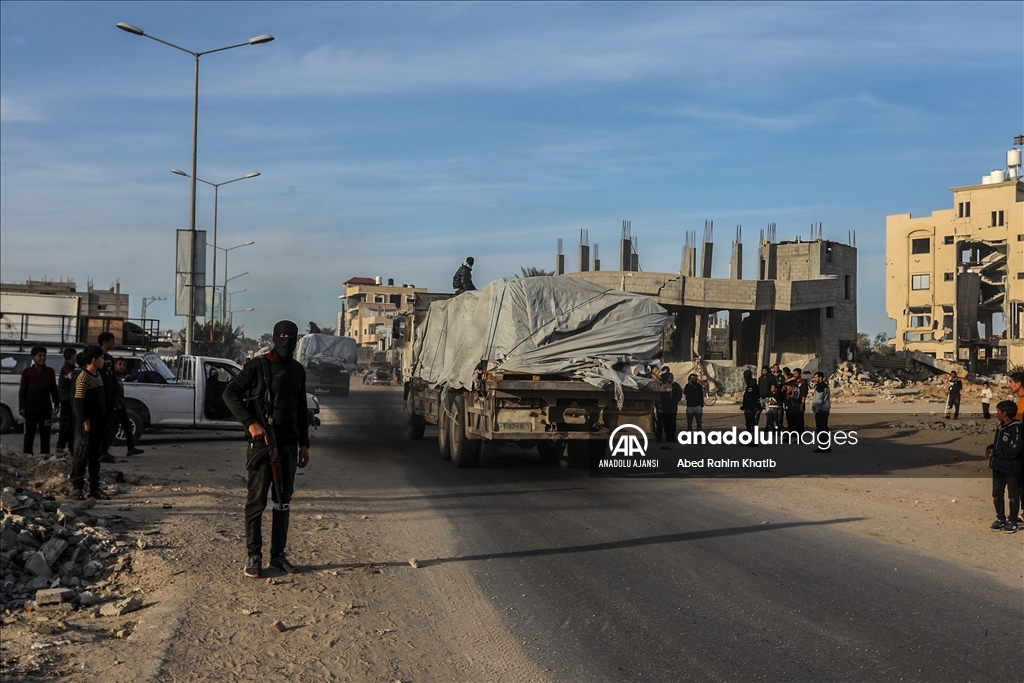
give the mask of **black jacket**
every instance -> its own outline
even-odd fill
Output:
[[[742,399],[741,408],[744,411],[751,411],[756,412],[761,410],[760,399],[759,385],[752,380],[746,384]]]
[[[264,377],[264,359],[268,357],[275,433],[279,445],[297,444],[302,447],[309,447],[309,429],[306,403],[305,370],[296,359],[279,360],[272,352],[249,360],[242,370],[224,389],[223,398],[225,403],[235,417],[247,428],[255,422],[263,423],[259,406],[266,391],[266,383]]]
[[[757,384],[759,391],[760,398],[766,398],[770,392],[770,386],[777,384],[775,376],[770,373],[760,376],[757,381]]]
[[[693,383],[687,382],[682,389],[683,394],[686,400],[686,407],[702,407],[704,404],[704,387],[698,383]]]
[[[1018,420],[1013,420],[1005,426],[1000,425],[997,429],[993,444],[993,454],[989,461],[989,469],[1020,478],[1024,472],[1024,428]]]
[[[476,290],[472,280],[472,269],[464,263],[457,271],[453,277],[452,285],[455,292],[468,291]]]

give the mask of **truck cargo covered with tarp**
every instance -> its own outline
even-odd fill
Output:
[[[303,336],[298,342],[295,357],[307,371],[307,386],[312,390],[319,389],[329,391],[333,394],[348,395],[350,374],[357,371],[357,346],[354,338],[315,333]]]
[[[412,366],[413,376],[433,387],[471,389],[477,370],[493,373],[510,373],[577,378],[601,389],[614,389],[616,401],[621,405],[623,387],[640,389],[652,381],[632,374],[634,363],[651,360],[660,348],[663,332],[668,320],[667,312],[649,297],[628,292],[608,289],[588,281],[562,276],[549,276],[496,280],[480,290],[466,292],[448,300],[432,302],[424,324],[414,337]]]

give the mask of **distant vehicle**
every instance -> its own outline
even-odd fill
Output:
[[[393,374],[388,370],[383,368],[379,368],[375,370],[369,383],[372,385],[392,385]]]
[[[332,395],[347,396],[349,392],[351,372],[357,372],[356,355],[356,343],[353,338],[315,333],[303,336],[298,342],[295,357],[306,370],[307,389],[312,392],[319,390],[326,391]]]

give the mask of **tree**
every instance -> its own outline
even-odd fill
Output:
[[[865,353],[871,350],[872,343],[869,334],[862,332],[858,332],[856,335],[856,342],[859,353]]]
[[[880,332],[873,338],[871,345],[871,351],[885,355],[893,355],[895,352],[894,348],[888,342],[888,333]]]
[[[527,268],[521,267],[522,278],[544,276],[551,276],[555,274],[554,271],[546,271],[542,269],[531,267]],[[514,277],[518,278],[520,277],[517,273]]]
[[[238,357],[241,349],[240,340],[243,336],[241,327],[234,328],[217,320],[211,320],[204,323],[196,322],[193,331],[193,354],[234,360]],[[179,334],[179,341],[184,344],[184,329]]]
[[[320,329],[322,334],[334,336],[335,332],[335,327],[321,326]]]

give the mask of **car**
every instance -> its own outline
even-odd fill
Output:
[[[383,368],[379,368],[374,372],[370,381],[370,385],[392,385],[392,375],[390,371]]]

